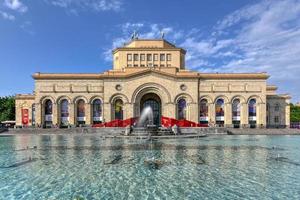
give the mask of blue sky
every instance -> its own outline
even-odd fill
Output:
[[[1,72],[0,83],[0,96],[18,93],[30,93],[34,88],[34,83],[31,76],[34,72],[81,73],[102,72],[112,67],[111,50],[129,40],[130,36],[135,29],[142,38],[158,38],[161,31],[165,31],[166,39],[188,50],[186,64],[187,68],[204,72],[267,72],[272,76],[267,83],[279,85],[279,93],[291,93],[294,102],[300,101],[300,0],[294,0],[247,0],[229,0],[225,1],[215,0],[165,0],[68,0],[0,0],[0,68]]]

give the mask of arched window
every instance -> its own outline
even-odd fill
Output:
[[[114,104],[114,113],[115,119],[123,120],[123,101],[121,99],[117,99]]]
[[[35,104],[32,104],[32,126],[35,126],[35,117],[36,115]]]
[[[94,124],[99,123],[101,123],[102,119],[102,103],[100,99],[95,99],[93,102],[93,122]]]
[[[203,123],[208,123],[208,101],[206,99],[202,99],[200,102],[200,122]]]
[[[79,99],[81,100],[78,100],[77,105],[77,124],[85,124],[85,101],[83,99]]]
[[[53,105],[51,100],[49,98],[47,101],[46,99],[44,106],[44,110],[45,120],[46,124],[52,124],[52,109]]]
[[[240,124],[240,119],[241,121],[240,117],[241,111],[240,100],[238,99],[234,99],[234,101],[232,103],[232,121],[234,128],[239,128]]]
[[[186,100],[182,98],[178,100],[177,105],[177,112],[178,120],[181,120],[186,119],[186,106],[187,108]]]
[[[223,125],[224,123],[224,100],[222,99],[218,99],[215,106],[216,118],[216,123],[220,125]]]
[[[233,116],[232,120],[235,121],[240,121],[240,116],[241,110],[240,101],[239,99],[235,99],[232,104],[232,118]]]
[[[68,126],[69,122],[69,104],[68,100],[65,99],[61,101],[60,106],[60,118],[61,126]]]
[[[277,113],[280,109],[280,107],[278,103],[277,102],[275,106],[275,110]]]
[[[256,101],[255,99],[251,99],[249,102],[248,107],[248,111],[249,115],[248,115],[250,127],[253,128],[255,127],[256,123]]]

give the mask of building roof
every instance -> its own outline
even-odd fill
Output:
[[[36,73],[31,76],[36,80],[45,79],[94,79],[117,78],[128,78],[133,76],[144,75],[150,73],[154,73],[172,77],[177,78],[189,78],[212,79],[264,79],[264,80],[269,78],[269,75],[265,73],[201,73],[193,71],[185,70],[179,70],[173,67],[154,68],[144,67],[140,67],[138,68],[128,68],[124,70],[110,70],[103,73],[94,73],[84,74],[82,73],[78,74],[70,73],[66,74],[56,73]]]

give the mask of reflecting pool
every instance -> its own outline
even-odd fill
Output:
[[[0,136],[0,199],[49,199],[154,199],[300,199],[300,136],[210,136],[205,138],[185,139],[144,140],[126,139],[105,139],[98,135],[21,135],[17,136]]]

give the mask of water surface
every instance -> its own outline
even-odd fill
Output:
[[[204,138],[190,139],[168,139],[151,141],[128,139],[105,139],[96,135],[21,135],[0,137],[0,199],[100,199],[300,199],[300,136],[212,136]]]

